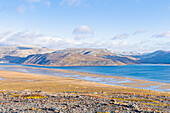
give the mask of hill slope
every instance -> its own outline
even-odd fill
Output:
[[[35,47],[23,47],[19,46],[21,47],[0,47],[0,62],[3,63],[8,63],[27,64],[43,65],[56,66],[112,66],[117,65],[136,64],[142,63],[153,64],[170,64],[170,51],[161,51],[163,50],[156,51],[152,53],[140,55],[141,54],[135,55],[127,55],[129,56],[117,54],[111,52],[106,49],[100,49],[80,48],[72,48],[61,50],[53,51],[55,50],[45,48]]]
[[[60,66],[106,66],[121,65],[130,64],[134,64],[139,63],[130,57],[120,56],[118,56],[105,49],[95,49],[79,48],[77,49],[71,49],[59,50],[52,53],[30,55],[24,58],[16,56],[5,56],[1,59],[10,63],[29,64],[41,65]]]
[[[39,54],[50,53],[54,51],[53,49],[44,48],[38,47],[28,47],[24,46],[26,47],[18,46],[14,46],[12,47],[0,47],[0,58],[4,57],[5,56],[13,56],[22,57],[26,57],[33,54]]]
[[[104,66],[119,65],[123,65],[128,63],[126,62],[123,61],[125,60],[129,60],[128,64],[133,64],[137,62],[129,58],[121,57],[118,59],[112,59],[107,57],[110,56],[116,56],[109,51],[105,49],[83,49],[79,48],[81,49],[70,49],[60,50],[52,53],[44,54],[31,55],[27,57],[25,61],[22,63],[27,64],[32,64],[45,65],[62,66]]]
[[[170,51],[166,51],[158,50],[160,51],[156,51],[152,53],[140,56],[138,61],[142,63],[158,64],[170,64]]]
[[[52,49],[38,47],[34,47],[18,46],[13,46],[11,47],[0,47],[0,62],[3,63],[21,63],[19,62],[23,61],[24,58],[30,55],[37,54],[51,53],[55,51]]]

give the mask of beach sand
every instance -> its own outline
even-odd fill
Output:
[[[46,75],[34,74],[17,72],[7,71],[0,70],[0,77],[4,79],[2,80],[0,80],[0,90],[7,90],[12,91],[10,90],[18,91],[22,91],[26,90],[37,91],[39,90],[50,93],[57,92],[75,91],[84,92],[90,92],[88,93],[95,92],[105,92],[106,94],[113,93],[133,94],[148,95],[165,95],[170,96],[170,94],[165,92],[161,92],[149,90],[134,88],[123,87],[119,86],[109,85],[92,82],[81,80],[73,78],[63,77]]]
[[[0,112],[36,112],[40,113],[45,112],[57,112],[55,113],[64,112],[73,112],[78,113],[78,112],[82,113],[87,112],[163,112],[168,113],[170,105],[168,100],[170,96],[170,94],[166,92],[161,92],[150,90],[135,88],[131,88],[104,84],[93,82],[86,81],[78,79],[66,77],[45,75],[37,74],[25,73],[9,71],[0,70],[0,77],[2,78],[0,81],[0,97],[1,101],[0,106]]]
[[[33,73],[39,74],[39,72],[37,73],[36,70],[39,70],[41,72],[46,72],[42,74],[46,74],[50,75],[55,76],[57,75],[59,78],[59,75],[62,79],[62,77],[66,79],[66,77],[73,77],[68,79],[80,79],[80,81],[87,81],[96,82],[104,84],[119,86],[128,87],[136,88],[147,89],[158,91],[169,92],[170,94],[170,84],[164,83],[155,82],[151,81],[144,80],[131,78],[126,77],[114,76],[110,76],[98,74],[94,74],[90,73],[80,72],[68,70],[58,69],[50,69],[38,67],[38,68],[24,66],[12,65],[2,65],[2,67],[13,68],[13,70],[12,71],[16,69],[16,71],[21,72]],[[34,70],[30,72],[29,69],[30,69]],[[26,80],[29,81],[31,80]],[[35,69],[35,73],[34,71]]]

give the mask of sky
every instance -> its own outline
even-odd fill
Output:
[[[0,46],[27,45],[39,46],[44,47],[56,49],[75,48],[106,48],[112,51],[128,52],[132,51],[137,52],[150,52],[158,50],[163,50],[170,51],[170,0],[0,0]]]

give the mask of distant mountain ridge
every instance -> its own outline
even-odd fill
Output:
[[[37,54],[41,54],[54,52],[56,50],[51,49],[38,47],[22,46],[17,46],[7,47],[3,46],[1,47],[0,48],[0,62],[3,63],[18,63],[22,62],[20,60],[30,55]]]
[[[53,51],[50,53],[47,52],[49,52],[48,49],[46,54],[32,54],[25,57],[23,57],[24,55],[19,54],[12,55],[14,54],[8,54],[3,56],[0,60],[2,62],[12,63],[23,64],[30,64],[41,65],[60,66],[104,66],[123,65],[130,64],[134,64],[138,63],[132,58],[131,57],[119,56],[112,53],[106,49],[100,49],[82,48],[70,48],[68,49]],[[29,51],[29,48],[25,48],[28,49]],[[24,48],[19,48],[22,49]]]
[[[142,55],[140,56],[138,61],[142,63],[146,63],[157,64],[170,64],[170,51],[167,51],[159,50],[157,51],[156,51],[152,53],[144,55]]]
[[[13,56],[22,57],[26,57],[33,54],[39,54],[50,53],[56,50],[51,49],[38,47],[34,47],[20,46],[14,46],[12,47],[0,47],[0,58],[4,57],[5,56]]]
[[[61,50],[54,50],[46,48],[32,47],[25,47],[19,46],[21,47],[0,47],[0,62],[3,63],[8,63],[25,64],[38,65],[59,66],[114,66],[118,65],[137,64],[145,63],[152,64],[170,64],[170,51],[157,51],[152,53],[146,54],[129,55],[117,54],[113,53],[106,49],[102,49],[82,48],[72,48]]]
[[[28,56],[24,62],[22,63],[27,64],[45,65],[60,66],[104,66],[121,65],[125,65],[125,61],[124,63],[125,58],[124,57],[120,58],[121,60],[122,61],[115,59],[117,60],[113,60],[105,57],[108,56],[116,56],[109,51],[105,49],[94,49],[84,48],[80,48],[78,49],[71,49],[59,50],[52,53],[42,54],[32,55]],[[128,58],[129,59],[129,63],[127,64],[132,64],[136,63]]]

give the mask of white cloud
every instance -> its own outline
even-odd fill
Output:
[[[78,40],[86,38],[85,36],[81,35],[77,35],[76,34],[75,39]]]
[[[158,34],[153,35],[153,37],[161,38],[162,37],[170,37],[170,31],[164,33]]]
[[[93,30],[88,26],[84,25],[81,25],[81,26],[73,30],[73,34],[93,34]]]
[[[145,29],[143,30],[138,30],[131,34],[129,33],[125,33],[119,34],[117,35],[112,38],[113,40],[118,39],[125,39],[132,35],[135,35],[147,32],[147,30]]]
[[[17,7],[17,12],[21,14],[23,14],[23,13],[27,11],[25,10],[29,11],[30,10],[34,10],[35,8],[44,7],[50,8],[51,4],[50,0],[24,0],[27,2],[24,2],[20,5]]]
[[[134,32],[132,35],[135,35],[147,32],[147,30],[145,29],[143,30],[139,30]]]
[[[159,49],[168,50],[170,49],[170,40],[162,41],[145,40],[134,43],[129,41],[119,40],[99,40],[95,41],[87,40],[82,40],[66,38],[59,38],[55,36],[48,36],[41,34],[39,30],[38,30],[34,32],[22,31],[24,32],[1,32],[0,35],[0,45],[28,45],[39,46],[56,49],[75,48],[106,48],[111,50],[122,51],[128,51],[126,52],[132,51],[147,52],[151,52]],[[77,38],[85,38],[80,35],[81,36]]]
[[[87,38],[91,37],[94,32],[93,31],[90,27],[85,25],[82,25],[77,28],[73,30],[73,34],[75,34],[75,39],[78,40]]]
[[[66,4],[70,6],[73,5],[77,6],[80,5],[83,0],[62,0],[60,4],[61,5]]]
[[[78,43],[74,40],[70,39],[64,39],[53,36],[47,36],[40,33],[38,29],[37,31],[33,32],[24,31],[22,32],[4,32],[0,34],[0,45],[29,45],[40,46],[45,47],[58,49],[67,48],[71,47],[76,45]]]
[[[118,39],[124,39],[128,37],[129,35],[126,33],[122,33],[124,34],[119,34],[115,36],[112,38],[113,40]]]

